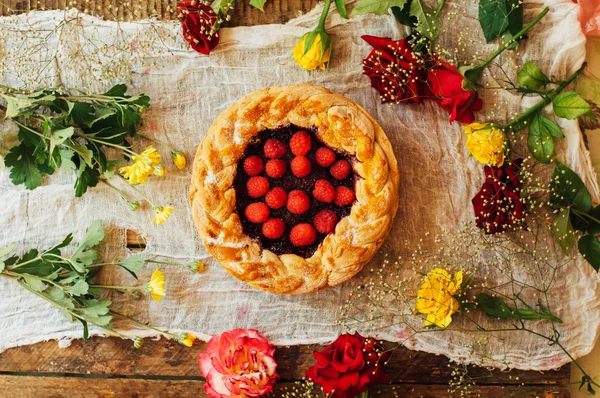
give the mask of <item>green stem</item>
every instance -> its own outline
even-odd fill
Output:
[[[139,290],[140,288],[137,286],[123,286],[103,285],[90,285],[90,288],[94,288],[109,289],[123,291]]]
[[[147,259],[145,260],[143,260],[147,263],[161,264],[165,265],[180,266],[188,266],[185,264],[176,263],[168,262],[158,261]]]
[[[571,212],[572,211],[576,214],[582,217],[587,218],[592,221],[596,223],[600,224],[600,220],[586,213],[575,208],[571,208]]]
[[[505,50],[518,40],[543,18],[549,11],[549,7],[545,7],[537,16],[520,31],[509,40],[506,42],[500,45],[498,49],[491,54],[485,59],[483,63],[476,67],[480,72],[479,73],[499,55]],[[478,75],[473,78],[473,82],[474,81]]]
[[[142,322],[131,316],[126,315],[110,309],[110,313],[121,317],[129,320],[137,324],[145,327],[149,329],[154,330],[163,334],[170,335],[168,336],[178,337],[178,335],[165,330],[163,330],[153,327],[148,324]]]
[[[319,31],[325,31],[325,24],[331,4],[331,0],[325,0],[325,3],[323,11],[320,17],[320,19],[316,29],[314,30]]]
[[[505,130],[509,130],[523,122],[546,106],[548,104],[561,92],[572,82],[577,78],[580,73],[584,70],[587,65],[587,62],[584,62],[582,66],[566,80],[562,81],[555,89],[549,92],[547,96],[526,111],[524,112],[508,124],[504,126],[500,126],[500,128]]]
[[[446,0],[441,0],[440,3],[437,8],[434,16],[437,18],[440,14],[445,4]]]

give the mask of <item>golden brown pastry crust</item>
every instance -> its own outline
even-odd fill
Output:
[[[222,113],[214,122],[200,144],[195,157],[190,190],[190,201],[195,223],[206,248],[232,275],[256,288],[278,294],[299,294],[311,292],[341,283],[358,273],[372,257],[386,238],[397,210],[399,177],[396,159],[385,133],[374,119],[360,106],[345,97],[313,84],[298,84],[262,89],[243,97]],[[349,215],[341,219],[334,232],[326,236],[312,256],[306,259],[293,254],[278,255],[261,247],[260,243],[244,234],[239,216],[235,211],[236,195],[233,185],[237,165],[251,139],[265,129],[275,129],[292,124],[304,128],[316,128],[318,136],[330,147],[356,157],[353,168],[358,177],[356,184],[356,200]]]

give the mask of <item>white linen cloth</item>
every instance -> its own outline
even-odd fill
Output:
[[[286,24],[223,29],[220,44],[208,58],[191,51],[181,38],[168,43],[173,53],[163,52],[153,59],[159,66],[148,66],[148,58],[106,59],[106,63],[129,62],[133,72],[130,91],[151,96],[151,106],[143,118],[141,133],[164,141],[184,152],[190,164],[199,143],[213,120],[236,99],[259,88],[309,81],[345,95],[367,109],[387,132],[397,155],[401,177],[399,212],[392,231],[380,253],[406,253],[404,242],[413,248],[426,232],[437,233],[443,228],[453,230],[474,219],[470,201],[483,182],[483,167],[467,154],[461,124],[448,122],[448,114],[432,101],[421,105],[382,105],[368,78],[362,75],[362,61],[371,48],[359,38],[364,34],[400,39],[407,33],[391,16],[366,16],[344,20],[332,12],[328,26],[334,45],[333,60],[328,71],[307,72],[295,65],[289,54],[301,36],[315,26],[322,6]],[[328,343],[344,330],[336,321],[349,294],[365,278],[362,273],[343,285],[303,296],[285,296],[262,293],[234,279],[209,256],[198,238],[188,205],[188,187],[191,167],[181,172],[170,165],[168,151],[163,150],[168,174],[140,187],[159,204],[174,206],[175,214],[162,226],[150,225],[151,211],[147,206],[133,214],[108,187],[100,185],[80,198],[73,197],[73,175],[57,175],[33,192],[11,184],[8,170],[0,171],[0,246],[16,242],[18,251],[51,246],[72,230],[78,238],[93,220],[104,219],[108,232],[103,251],[109,257],[127,256],[126,230],[137,230],[147,240],[145,255],[166,255],[185,263],[201,257],[207,264],[207,272],[196,274],[183,267],[165,267],[167,296],[160,304],[146,298],[138,302],[117,293],[110,295],[116,308],[128,313],[141,312],[140,317],[163,329],[194,332],[203,339],[232,328],[256,328],[275,344]],[[548,76],[564,79],[581,65],[585,57],[585,39],[579,27],[577,5],[567,0],[526,1],[525,20],[529,21],[547,4],[552,10],[531,32],[518,51],[504,54],[499,60],[508,70],[528,60],[535,61]],[[67,322],[61,312],[7,280],[0,280],[0,352],[8,348],[53,339],[65,342],[81,337],[81,324]],[[559,276],[553,288],[554,311],[565,321],[561,326],[562,342],[575,358],[588,353],[594,345],[600,325],[600,292],[597,275],[582,259]],[[559,348],[528,334],[512,333],[489,342],[488,351],[493,359],[521,369],[550,369],[569,361]],[[495,44],[485,45],[478,21],[475,1],[455,1],[448,5],[442,21],[441,46],[452,50],[459,45],[459,31],[473,40],[465,45],[464,59],[493,51]],[[67,14],[77,21],[50,45],[63,57],[76,49],[94,51],[81,38],[82,32],[106,41],[114,37],[118,25],[72,11]],[[407,342],[409,347],[459,359],[467,357],[476,336],[458,332],[419,334]],[[577,123],[561,120],[566,137],[561,159],[583,177],[598,202],[598,188]],[[513,113],[531,104],[503,90],[486,90],[481,92],[485,107],[477,119],[504,122]],[[64,16],[62,11],[47,11],[0,19],[0,26],[32,26],[38,29],[53,28]],[[180,29],[177,21],[148,23],[120,23],[126,35],[138,35],[139,42],[152,35],[156,26],[177,37]],[[66,87],[81,87],[80,76],[95,72],[72,61],[57,71],[54,64],[42,73],[57,73]],[[133,283],[132,278],[120,270],[106,269],[101,276],[103,283],[118,285]],[[379,337],[397,342],[405,333],[400,326],[380,331]],[[11,126],[5,122],[0,133],[0,148],[8,146]],[[131,329],[131,324],[119,323],[129,335],[151,336],[151,332]],[[140,283],[148,279],[154,268],[148,265],[140,276]],[[368,267],[377,267],[382,263],[379,255]],[[18,84],[14,77],[6,76],[5,83]],[[102,331],[91,328],[91,335],[102,335]],[[484,81],[497,85],[488,74]],[[499,105],[508,98],[511,106]],[[0,47],[21,44],[7,42]]]

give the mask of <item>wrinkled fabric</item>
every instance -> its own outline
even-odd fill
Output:
[[[483,167],[467,153],[461,123],[449,124],[447,112],[431,100],[422,104],[382,105],[378,93],[370,87],[369,77],[362,75],[362,61],[372,48],[359,37],[365,34],[399,40],[407,33],[391,16],[366,16],[344,20],[332,12],[328,26],[334,48],[328,71],[307,72],[295,64],[290,54],[301,36],[315,27],[321,7],[284,25],[274,25],[221,29],[220,42],[209,57],[196,54],[181,37],[179,21],[156,23],[179,39],[168,43],[172,50],[153,59],[159,66],[132,64],[131,93],[148,93],[152,105],[143,116],[142,134],[153,137],[183,151],[190,165],[201,139],[215,118],[241,96],[268,86],[310,81],[345,95],[365,108],[382,126],[392,143],[400,170],[399,210],[390,234],[379,254],[366,268],[379,268],[386,253],[391,260],[416,248],[425,233],[438,234],[443,228],[453,232],[474,218],[470,202],[485,180]],[[140,186],[158,205],[174,207],[174,214],[162,226],[151,225],[152,212],[147,203],[134,213],[108,188],[100,185],[80,198],[73,197],[73,175],[58,173],[33,192],[11,184],[8,170],[0,172],[0,245],[16,243],[18,253],[30,247],[50,247],[72,231],[78,239],[93,220],[104,219],[108,235],[102,251],[106,258],[127,256],[127,230],[139,231],[148,245],[143,255],[171,256],[183,263],[202,258],[207,271],[197,274],[184,267],[162,267],[166,277],[165,298],[158,304],[146,296],[140,302],[116,293],[109,295],[116,308],[125,313],[140,313],[140,317],[159,328],[196,333],[203,340],[233,328],[255,328],[273,344],[329,343],[345,330],[337,321],[351,292],[366,281],[366,271],[340,286],[301,296],[280,296],[257,291],[231,276],[209,256],[198,237],[188,205],[188,187],[192,167],[180,170],[165,160],[166,175]],[[569,0],[546,0],[552,11],[530,33],[517,52],[507,52],[498,61],[510,70],[527,60],[536,62],[547,75],[555,79],[565,78],[581,65],[585,57],[585,38],[578,28],[578,6]],[[600,323],[600,288],[597,274],[581,259],[557,276],[550,298],[561,320],[561,341],[575,358],[588,353],[594,345]],[[58,310],[3,278],[0,282],[0,352],[11,347],[55,339],[66,341],[82,336],[81,325],[68,322]],[[543,370],[557,367],[569,361],[559,348],[529,334],[508,333],[489,340],[486,348],[489,356],[509,366]],[[469,351],[479,336],[454,330],[421,334],[406,340],[407,330],[398,325],[377,331],[378,338],[404,342],[410,348],[445,355],[457,360],[465,357],[477,360]],[[492,52],[496,45],[486,44],[476,19],[477,4],[460,2],[460,12],[444,12],[440,44],[450,50],[458,45],[458,32],[468,26],[476,37],[462,61],[472,60],[472,55]],[[598,191],[583,140],[575,121],[558,120],[566,136],[561,142],[558,157],[583,178],[597,201]],[[512,114],[532,105],[536,100],[501,90],[481,91],[484,107],[477,115],[477,121],[506,122]],[[73,51],[76,34],[85,31],[106,41],[115,36],[117,24],[69,11],[79,22],[63,32],[62,42],[50,42],[59,53]],[[15,18],[40,29],[52,29],[64,14],[50,11],[0,19],[0,29]],[[136,283],[131,276],[119,269],[104,269],[98,278],[105,284],[119,285]],[[64,65],[60,75],[64,86],[78,86],[80,73],[93,73],[76,65]],[[125,32],[141,40],[152,35],[153,27],[138,23],[120,23]],[[411,266],[400,261],[400,276],[415,279],[412,288],[416,295],[420,281]],[[0,124],[0,147],[8,145],[15,130],[9,123]],[[133,324],[119,322],[115,325],[130,335],[149,336],[155,332],[137,329]],[[543,9],[543,1],[526,1],[525,18],[526,22]],[[140,274],[140,284],[147,282],[154,268],[148,265]],[[499,85],[487,72],[482,78],[491,88]],[[490,270],[488,280],[501,281],[503,277]],[[136,142],[136,149],[141,152],[149,143]],[[103,335],[101,330],[90,328],[90,335]],[[452,324],[461,325],[460,315],[455,316]],[[423,317],[415,315],[415,322],[422,326]],[[16,84],[9,78],[1,83]],[[363,336],[371,331],[358,329]],[[169,153],[161,148],[166,159]]]

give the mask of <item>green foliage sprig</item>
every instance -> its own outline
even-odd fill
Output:
[[[137,137],[136,127],[140,121],[141,114],[149,105],[149,97],[145,95],[130,96],[126,95],[127,87],[121,83],[102,94],[93,94],[64,91],[60,89],[42,89],[28,94],[16,92],[8,87],[0,95],[7,105],[0,110],[5,117],[16,123],[19,129],[18,136],[20,144],[10,149],[4,160],[5,166],[11,168],[10,177],[15,185],[23,184],[28,189],[33,190],[42,184],[42,175],[51,175],[58,169],[76,172],[75,195],[79,197],[85,193],[89,187],[96,186],[102,174],[109,177],[114,175],[117,165],[126,158],[131,158],[136,155],[131,149],[130,138]],[[104,151],[108,148],[115,149],[123,154],[121,159],[108,160]]]
[[[69,234],[59,243],[40,252],[36,249],[31,249],[21,256],[15,255],[7,257],[14,249],[14,245],[4,247],[0,247],[0,276],[14,281],[23,288],[48,302],[62,311],[68,320],[81,322],[83,326],[83,337],[86,342],[89,336],[88,325],[94,325],[122,338],[133,340],[137,349],[141,344],[141,338],[123,335],[114,329],[112,323],[114,315],[121,317],[178,339],[179,335],[152,327],[133,316],[121,314],[113,310],[111,301],[106,299],[105,293],[110,290],[130,295],[133,299],[139,299],[144,292],[154,295],[160,293],[153,290],[156,277],[145,285],[123,286],[106,286],[98,283],[93,279],[102,267],[117,266],[127,271],[136,279],[145,263],[152,263],[174,265],[184,265],[151,259],[147,260],[138,255],[132,255],[125,259],[106,262],[100,262],[97,247],[103,242],[105,235],[102,221],[95,221],[90,226],[70,255],[64,254],[63,250],[73,242],[73,235]],[[195,271],[202,271],[201,263],[197,261],[185,265]],[[163,282],[162,274],[158,273]]]
[[[576,243],[580,253],[596,271],[600,270],[600,214],[600,205],[593,207],[591,196],[585,185],[579,176],[563,164],[558,163],[553,173],[550,188],[550,201],[557,214],[553,222],[552,230],[563,251],[567,254]]]

